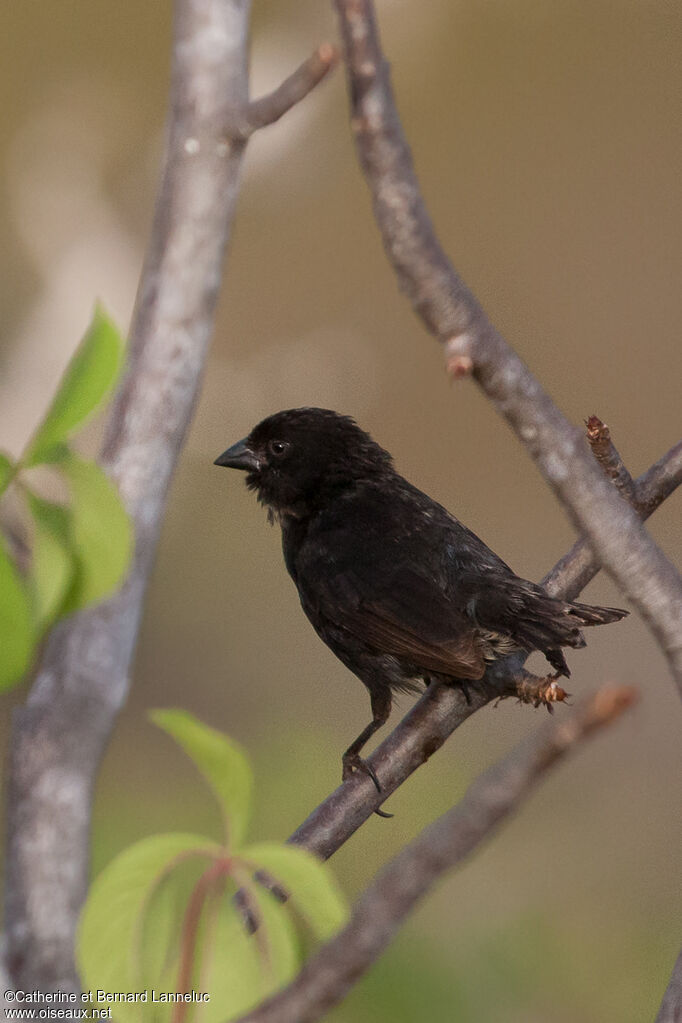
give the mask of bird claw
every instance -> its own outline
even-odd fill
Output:
[[[342,779],[344,782],[359,772],[365,774],[370,778],[379,794],[383,792],[375,771],[371,765],[357,754],[349,754],[342,757]],[[373,813],[385,819],[391,819],[394,815],[377,808]]]
[[[345,754],[342,759],[342,779],[344,782],[359,772],[366,774],[372,781],[378,793],[382,792],[381,786],[375,771],[371,765],[357,754]]]

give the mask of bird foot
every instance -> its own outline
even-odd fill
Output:
[[[378,793],[382,794],[382,789],[375,771],[369,763],[357,754],[344,754],[342,758],[342,779],[344,782],[359,772],[367,775],[372,781]],[[391,819],[393,815],[377,808],[374,812],[379,816],[386,819]]]

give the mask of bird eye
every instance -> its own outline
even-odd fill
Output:
[[[282,457],[289,449],[291,445],[287,442],[276,440],[270,441],[268,446],[270,453],[277,457]]]

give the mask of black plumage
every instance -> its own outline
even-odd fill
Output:
[[[348,417],[324,409],[306,408],[278,412],[266,419],[216,460],[216,464],[247,471],[247,484],[281,526],[285,564],[296,585],[304,611],[320,637],[369,690],[373,719],[343,755],[343,778],[365,765],[358,754],[371,735],[389,718],[393,690],[413,691],[433,681],[462,684],[482,677],[488,663],[517,650],[542,651],[558,675],[570,675],[561,647],[584,647],[583,627],[619,621],[628,612],[554,599],[540,586],[519,577],[485,543],[440,505],[397,474],[390,455]]]

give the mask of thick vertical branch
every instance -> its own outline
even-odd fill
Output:
[[[7,962],[15,987],[70,991],[78,989],[73,950],[77,917],[86,893],[91,798],[97,768],[111,730],[129,689],[128,677],[169,483],[191,418],[212,329],[225,249],[230,234],[246,137],[273,121],[306,96],[327,74],[337,61],[334,48],[324,44],[272,94],[250,104],[248,94],[248,40],[250,0],[176,0],[167,142],[151,235],[132,324],[127,372],[110,414],[101,462],[117,484],[135,528],[137,546],[128,580],[115,598],[56,627],[50,638],[25,707],[17,712],[13,724],[9,767],[6,908]]]
[[[168,135],[161,186],[131,331],[128,371],[112,408],[101,461],[119,487],[136,529],[136,553],[128,581],[115,598],[60,625],[50,638],[25,707],[16,712],[12,730],[8,794],[6,913],[7,962],[15,987],[73,991],[79,987],[72,953],[76,920],[86,893],[91,796],[96,770],[111,729],[128,690],[128,675],[167,490],[192,412],[210,334],[237,192],[243,142],[225,142],[223,128],[233,111],[247,102],[247,49],[250,0],[176,0]]]

